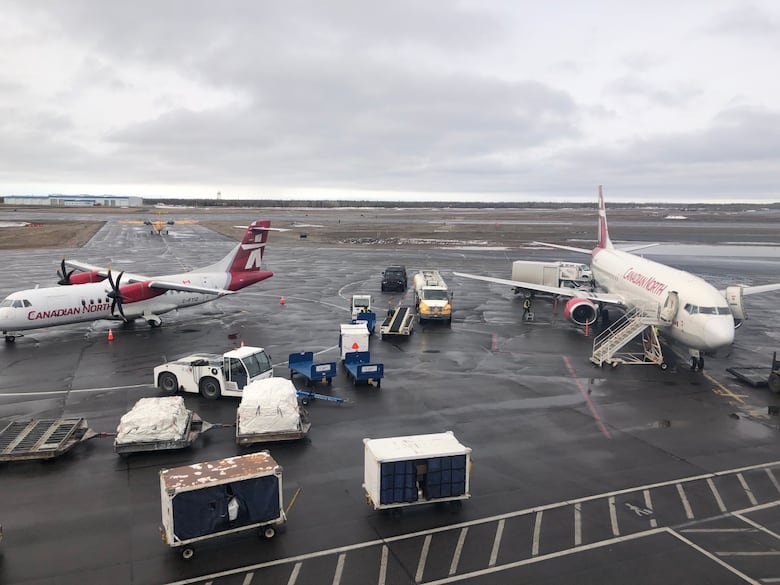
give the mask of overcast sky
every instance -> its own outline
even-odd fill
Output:
[[[5,0],[0,11],[0,194],[83,193],[191,197],[335,198],[533,200],[591,200],[602,182],[608,199],[780,201],[780,7],[777,1],[698,0],[528,2],[524,1],[249,1],[79,0],[57,1]]]

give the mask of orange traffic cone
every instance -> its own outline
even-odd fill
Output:
[[[113,329],[109,329],[107,338],[109,342],[114,340],[114,336],[112,330]]]
[[[281,296],[279,301],[280,305],[285,305],[285,300],[283,296]]]

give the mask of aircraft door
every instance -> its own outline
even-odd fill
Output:
[[[234,358],[229,358],[229,371],[230,381],[234,382],[237,385],[238,389],[242,389],[247,384],[248,376],[244,365],[241,360]]]
[[[679,297],[677,291],[670,291],[667,296],[664,304],[659,314],[660,321],[666,325],[671,325],[678,312],[679,306]]]
[[[730,286],[726,288],[726,299],[730,310],[737,325],[748,318],[743,303],[743,287],[738,285],[734,286]]]

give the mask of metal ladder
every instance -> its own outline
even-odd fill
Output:
[[[628,311],[594,339],[591,361],[598,366],[608,363],[615,367],[619,364],[655,364],[664,367],[663,356],[655,327],[659,324],[657,304],[646,306],[636,306]],[[620,352],[626,345],[641,334],[644,349],[642,353]]]

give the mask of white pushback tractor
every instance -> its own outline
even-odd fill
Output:
[[[216,399],[222,396],[242,397],[243,387],[256,380],[273,377],[273,369],[269,355],[263,348],[246,346],[242,346],[222,355],[202,353],[189,355],[154,367],[154,383],[166,393],[173,393],[177,391],[199,393],[208,399]]]

